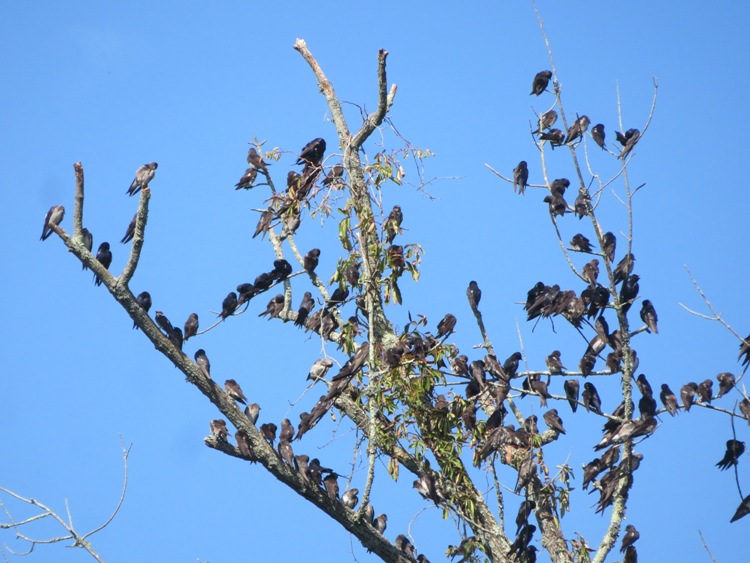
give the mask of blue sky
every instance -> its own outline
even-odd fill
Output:
[[[251,237],[265,193],[232,190],[244,170],[247,145],[255,136],[282,150],[297,151],[314,136],[328,140],[328,154],[337,153],[335,133],[313,75],[291,45],[302,36],[345,101],[375,109],[377,50],[387,48],[389,80],[400,87],[390,117],[409,142],[436,153],[425,165],[433,200],[407,186],[387,188],[384,206],[402,205],[406,242],[419,242],[425,250],[421,281],[403,283],[405,307],[389,309],[398,324],[410,313],[427,315],[432,327],[449,310],[460,318],[454,342],[467,352],[480,340],[463,292],[473,278],[484,291],[482,307],[499,356],[519,349],[517,321],[531,366],[539,369],[550,350],[559,348],[568,367],[576,365],[584,345],[565,323],[541,324],[533,333],[518,304],[538,279],[581,290],[563,261],[538,190],[518,198],[483,165],[509,174],[520,159],[529,161],[531,182],[540,183],[539,160],[528,134],[529,119],[552,105],[552,96],[528,97],[533,74],[550,65],[532,8],[526,2],[461,7],[454,3],[384,5],[380,3],[184,3],[179,7],[159,2],[42,4],[4,2],[0,7],[2,68],[0,158],[4,168],[3,275],[0,279],[6,368],[0,383],[0,411],[5,419],[0,484],[63,509],[67,497],[77,526],[91,529],[107,517],[122,487],[119,436],[132,445],[128,495],[119,517],[92,542],[107,561],[239,561],[244,560],[373,561],[344,531],[258,469],[211,451],[201,443],[216,412],[141,335],[103,288],[96,288],[55,236],[43,244],[37,240],[44,215],[52,204],[66,205],[65,229],[71,231],[75,161],[83,161],[87,183],[85,221],[97,245],[105,239],[113,244],[113,272],[121,271],[129,249],[119,243],[137,204],[124,194],[138,165],[158,161],[143,256],[131,288],[150,291],[156,308],[180,325],[194,311],[206,325],[228,291],[272,266],[271,247]],[[725,2],[706,5],[543,1],[539,3],[551,41],[568,114],[585,113],[605,126],[613,146],[619,83],[625,127],[642,127],[650,109],[653,77],[660,81],[656,116],[629,169],[634,184],[647,183],[636,198],[634,248],[643,297],[651,299],[659,312],[660,334],[639,336],[635,349],[652,384],[680,385],[738,369],[736,340],[721,326],[687,314],[678,303],[705,311],[683,267],[687,264],[725,319],[744,335],[748,332],[747,274],[744,115],[748,86],[747,5]],[[731,433],[728,417],[701,409],[663,420],[655,436],[638,447],[644,454],[627,517],[642,532],[638,547],[642,560],[706,561],[698,529],[720,562],[741,561],[749,519],[727,523],[740,500],[733,477],[714,468]],[[286,325],[265,322],[251,314],[234,319],[186,346],[188,354],[205,347],[218,379],[233,377],[262,408],[261,421],[296,420],[319,396],[317,388],[302,397],[307,369],[321,353],[321,342]],[[437,562],[455,527],[412,492],[409,477],[395,485],[380,465],[373,498],[376,511],[389,514],[389,539],[409,529],[419,550]],[[579,475],[600,435],[600,419],[558,407],[569,434],[547,452],[548,464],[570,463]],[[349,474],[354,436],[347,424],[325,420],[296,447]],[[306,220],[297,241],[300,249],[322,248],[320,272],[332,274],[339,254],[332,225]],[[597,544],[607,522],[591,512],[592,499],[576,491],[563,527]],[[599,215],[607,230],[624,232],[626,214],[609,192]],[[40,561],[78,561],[83,553],[49,546],[33,555]],[[557,151],[549,157],[553,177],[574,177],[568,152]],[[592,163],[604,176],[616,170],[616,162],[588,141]],[[569,215],[560,222],[566,238],[587,228]],[[281,183],[293,160],[286,154],[271,170]],[[603,394],[617,381],[596,381],[608,409],[615,407]],[[356,464],[352,485],[362,488],[365,471]],[[741,460],[740,477],[748,487],[748,459]],[[308,283],[299,278],[294,287],[297,301]],[[505,482],[512,487],[515,477],[504,467]],[[407,165],[407,180],[417,181],[415,170]],[[0,541],[21,549],[7,533]],[[359,110],[348,104],[347,115],[354,120]],[[730,409],[739,394],[720,402]],[[492,481],[477,472],[479,487]],[[737,425],[740,440],[748,427]]]

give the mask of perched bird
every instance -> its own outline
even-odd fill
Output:
[[[735,385],[735,377],[732,373],[724,372],[717,375],[717,379],[719,384],[719,391],[716,398],[720,398],[728,393]]]
[[[298,310],[297,318],[295,321],[295,326],[304,326],[305,321],[315,305],[311,292],[308,291],[304,293],[303,299]]]
[[[247,159],[247,163],[252,167],[259,170],[267,170],[267,163],[265,163],[262,156],[257,152],[256,148],[252,147],[248,149]]]
[[[268,231],[271,226],[274,216],[274,210],[270,208],[262,212],[258,222],[254,233],[252,238],[256,238],[259,234],[263,233],[264,236]]]
[[[589,205],[591,200],[589,192],[584,188],[579,188],[578,194],[574,203],[574,213],[578,216],[579,220],[588,215],[589,213]]]
[[[606,469],[606,465],[602,461],[600,458],[596,458],[584,466],[584,477],[582,485],[583,490],[586,490],[589,484],[593,482],[600,473]]]
[[[694,397],[697,390],[698,386],[695,382],[689,382],[689,383],[681,387],[680,395],[685,411],[689,412],[690,409],[695,400]]]
[[[538,417],[532,414],[525,419],[523,426],[524,430],[529,434],[539,434],[538,425]]]
[[[173,326],[169,320],[164,314],[164,313],[160,311],[155,311],[155,320],[156,322],[168,336],[173,330]]]
[[[572,249],[582,252],[590,253],[592,249],[589,239],[580,233],[575,235],[570,241],[570,245]]]
[[[707,379],[698,385],[696,392],[700,398],[701,402],[709,403],[710,405],[712,399],[713,393],[713,380]]]
[[[579,364],[579,368],[584,378],[588,376],[594,369],[596,361],[596,356],[593,354],[585,354],[582,358]]]
[[[331,381],[339,381],[354,375],[362,369],[369,355],[370,345],[368,341],[364,341],[360,346],[353,356],[343,365],[338,374],[331,379]]]
[[[566,178],[558,178],[553,181],[549,188],[552,193],[557,195],[561,197],[564,196],[565,192],[570,185],[570,181]]]
[[[588,129],[590,122],[589,116],[582,115],[572,124],[568,131],[566,139],[564,144],[569,144],[578,139],[583,137],[583,135]]]
[[[290,442],[282,439],[280,439],[277,449],[280,456],[289,466],[294,467],[294,458],[295,458],[292,447]]]
[[[723,471],[733,466],[737,465],[740,457],[745,452],[745,443],[735,439],[731,439],[726,442],[726,451],[723,458],[715,465]]]
[[[112,253],[110,249],[110,244],[107,242],[102,242],[99,247],[96,256],[97,261],[103,265],[105,269],[108,269],[111,264],[112,260]],[[101,286],[102,280],[94,273],[94,281],[96,286]]]
[[[226,421],[222,419],[210,420],[210,430],[212,434],[217,440],[225,442],[227,441],[228,434],[228,430],[226,425]]]
[[[556,409],[551,409],[545,413],[544,412],[543,418],[545,422],[549,428],[554,430],[559,433],[566,434],[566,433],[563,427],[563,423]]]
[[[678,406],[677,399],[675,395],[671,390],[667,384],[662,384],[661,387],[660,399],[671,416],[674,416],[678,414]]]
[[[740,345],[739,349],[740,349],[739,355],[738,357],[738,361],[742,360],[742,365],[747,366],[750,362],[750,334]],[[744,354],[745,358],[741,359]]]
[[[237,444],[237,447],[243,457],[248,458],[253,458],[252,447],[248,433],[243,430],[239,430],[235,435],[235,439]]]
[[[391,211],[384,225],[384,230],[386,234],[386,243],[391,245],[396,235],[400,233],[400,226],[403,220],[403,214],[400,206],[395,205]]]
[[[639,292],[639,284],[640,276],[636,274],[632,274],[625,279],[620,289],[620,298],[622,313],[626,315],[632,305],[632,301],[635,300]]]
[[[245,173],[235,185],[235,190],[244,189],[249,189],[253,188],[253,184],[257,177],[257,169],[252,167],[246,169]]]
[[[626,525],[626,533],[623,537],[620,552],[624,553],[627,549],[627,548],[631,546],[639,539],[640,535],[639,533],[633,525]]]
[[[558,118],[558,113],[553,109],[551,109],[539,116],[539,122],[538,129],[532,132],[532,134],[537,134],[543,131],[552,127]]]
[[[566,368],[562,365],[561,358],[561,353],[559,350],[555,350],[545,359],[545,363],[551,374],[562,374]]]
[[[514,193],[524,194],[528,179],[529,174],[527,166],[527,162],[522,160],[513,171],[513,185]]]
[[[519,362],[522,358],[521,352],[515,352],[505,360],[503,364],[503,371],[507,377],[511,377],[511,378],[515,376],[518,368]]]
[[[138,168],[134,179],[126,193],[131,196],[135,195],[142,189],[147,188],[149,183],[153,178],[158,165],[155,161],[150,163],[145,164]]]
[[[469,303],[472,311],[476,312],[481,299],[482,293],[476,281],[470,281],[469,285],[466,292]]]
[[[222,303],[222,310],[219,315],[224,321],[233,314],[237,307],[237,294],[234,292],[230,292],[227,296]]]
[[[273,447],[273,444],[276,438],[277,426],[273,423],[265,423],[260,426],[260,431],[264,439]]]
[[[253,425],[255,425],[259,417],[259,412],[261,409],[258,403],[251,403],[244,408],[244,413],[248,418]]]
[[[645,375],[646,374],[639,374],[636,379],[636,384],[640,391],[643,396],[653,397],[653,392],[652,388]]]
[[[742,501],[738,507],[734,515],[730,521],[732,523],[742,518],[748,514],[750,514],[750,495],[747,495]]]
[[[386,529],[387,525],[387,514],[381,514],[373,520],[373,525],[377,531],[382,535]]]
[[[749,426],[750,424],[750,401],[746,398],[745,398],[739,403],[739,408],[741,412],[745,417],[748,422]]]
[[[190,337],[195,336],[197,332],[199,327],[199,322],[197,313],[191,313],[185,323],[184,328],[184,340],[187,341]]]
[[[201,372],[207,379],[211,379],[210,371],[211,369],[210,362],[204,350],[199,348],[194,355],[194,359],[196,364],[199,368]]]
[[[333,361],[328,358],[322,358],[315,361],[311,368],[307,378],[309,380],[317,381],[324,378],[329,369],[333,366]]]
[[[626,550],[623,559],[622,563],[637,563],[637,554],[635,546],[629,546]]]
[[[240,387],[238,383],[233,379],[226,380],[224,385],[225,391],[232,399],[243,404],[247,404],[247,400]]]
[[[615,284],[619,283],[623,281],[633,272],[635,257],[632,253],[628,253],[625,257],[622,258],[616,267],[613,273]]]
[[[307,163],[314,166],[320,166],[326,147],[326,143],[324,139],[320,138],[315,138],[304,146],[296,163],[298,165]]]
[[[284,418],[281,423],[281,431],[279,437],[280,440],[290,442],[294,439],[294,428],[291,422],[288,418]]]
[[[640,138],[641,134],[638,129],[629,129],[623,135],[617,131],[615,132],[617,141],[624,147],[621,153],[618,157],[620,159],[624,159],[632,150]]]
[[[356,506],[359,500],[358,497],[359,490],[356,488],[351,488],[343,494],[341,499],[343,504],[348,508],[353,510]]]
[[[599,146],[603,149],[606,149],[605,142],[605,130],[604,132],[605,127],[603,124],[599,123],[592,128],[591,135],[595,142]]]
[[[349,296],[349,290],[347,286],[338,285],[330,297],[325,304],[326,308],[330,309],[332,307],[343,304]]]
[[[530,389],[538,394],[540,399],[540,405],[546,408],[547,404],[546,398],[552,398],[547,389],[547,383],[539,379],[532,379],[529,383]]]
[[[182,330],[178,327],[173,327],[171,333],[167,335],[172,344],[181,351],[183,344],[183,339]]]
[[[394,542],[397,548],[398,549],[407,556],[410,560],[414,560],[415,551],[414,547],[405,535],[399,534],[396,538]]]
[[[317,248],[313,248],[304,256],[303,261],[303,268],[306,272],[310,274],[314,272],[318,265],[321,251]]]
[[[344,166],[341,164],[336,164],[331,168],[326,177],[322,182],[323,185],[328,186],[332,184],[337,184],[342,177],[344,172]]]
[[[608,232],[603,235],[603,246],[602,250],[609,260],[611,262],[613,262],[616,248],[616,237],[612,232]]]
[[[540,134],[539,140],[548,140],[553,148],[556,146],[560,146],[563,144],[565,137],[565,133],[559,129],[554,128]]]
[[[645,298],[642,303],[642,307],[640,312],[640,316],[643,321],[648,327],[651,332],[658,334],[658,330],[657,325],[658,319],[657,314],[651,301]]]
[[[587,411],[592,411],[601,415],[601,399],[594,385],[590,382],[584,383],[583,400],[584,406]]]
[[[437,329],[438,331],[437,338],[442,338],[440,337],[446,336],[453,332],[456,325],[457,320],[455,316],[449,313],[438,323]]]
[[[574,379],[569,379],[564,382],[564,389],[566,397],[568,401],[573,412],[575,413],[577,410],[579,395],[579,389],[580,389],[578,380]]]
[[[595,287],[596,283],[599,273],[599,259],[594,259],[589,262],[583,266],[582,272],[582,276],[584,280],[588,281],[591,287]]]
[[[568,204],[563,197],[556,194],[548,195],[542,200],[548,204],[549,208],[549,213],[553,218],[558,215],[562,217],[567,211]]]
[[[60,225],[64,217],[65,210],[63,206],[59,205],[55,205],[50,208],[45,217],[42,234],[39,240],[43,241],[47,239],[53,232],[51,225]]]
[[[145,291],[139,294],[135,299],[139,306],[147,313],[150,309],[152,305],[152,300],[149,292]],[[134,320],[133,327],[138,331],[138,327]]]
[[[549,82],[552,77],[552,72],[548,70],[544,70],[537,73],[534,78],[532,84],[532,90],[530,95],[535,95],[539,96],[545,91],[548,86]]]
[[[517,526],[517,530],[516,535],[518,535],[523,527],[528,524],[528,519],[531,513],[536,507],[536,502],[533,500],[529,500],[527,499],[522,502],[519,507],[516,517],[515,522]]]
[[[81,232],[82,237],[82,241],[86,249],[91,252],[93,245],[93,236],[88,229],[84,227]],[[82,264],[82,270],[86,270],[89,268],[84,264]]]

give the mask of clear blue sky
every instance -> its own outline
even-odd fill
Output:
[[[485,291],[482,304],[499,356],[518,350],[517,320],[532,367],[539,369],[550,350],[560,348],[567,366],[576,366],[584,345],[564,322],[531,330],[518,303],[537,280],[580,289],[560,255],[540,191],[519,198],[484,167],[485,162],[508,174],[521,158],[529,161],[532,182],[540,182],[538,159],[527,132],[532,109],[547,110],[553,97],[529,98],[531,78],[549,63],[532,8],[524,1],[462,8],[458,3],[226,3],[95,2],[49,3],[4,2],[0,7],[0,55],[4,78],[0,93],[4,273],[0,280],[5,368],[0,381],[0,409],[6,428],[0,439],[0,484],[64,510],[65,497],[80,529],[94,528],[109,514],[121,490],[120,434],[132,447],[128,496],[118,518],[91,541],[107,561],[368,561],[374,560],[340,528],[259,469],[209,450],[201,443],[216,412],[145,339],[103,288],[96,288],[56,237],[38,242],[43,216],[52,204],[66,205],[65,229],[71,231],[74,187],[73,162],[83,161],[87,184],[85,223],[98,243],[113,243],[113,271],[120,272],[130,248],[118,243],[137,205],[124,194],[138,165],[158,161],[144,252],[131,289],[151,291],[155,306],[179,325],[194,311],[205,327],[227,292],[271,267],[271,247],[251,237],[264,193],[232,190],[245,168],[246,143],[255,137],[294,152],[314,137],[325,137],[331,154],[338,150],[325,103],[306,64],[292,48],[295,38],[304,37],[343,100],[374,109],[376,50],[389,49],[388,78],[400,88],[390,117],[406,139],[437,154],[426,163],[433,201],[407,187],[388,187],[384,203],[404,208],[404,242],[420,242],[425,250],[422,280],[402,284],[406,306],[390,310],[398,323],[410,313],[427,315],[433,326],[448,310],[460,317],[454,341],[467,351],[480,340],[463,292],[474,278]],[[653,77],[660,83],[656,116],[630,167],[633,183],[647,183],[636,199],[634,244],[642,296],[653,300],[660,317],[660,335],[641,335],[636,344],[643,370],[655,388],[665,381],[673,388],[726,371],[739,372],[737,340],[718,325],[687,314],[677,303],[704,310],[683,267],[689,266],[726,320],[744,335],[750,331],[750,303],[747,298],[747,208],[745,125],[750,47],[745,38],[750,9],[742,3],[539,3],[552,42],[567,110],[606,124],[610,147],[617,124],[616,88],[619,83],[625,127],[642,127],[651,103]],[[627,519],[642,531],[638,549],[643,561],[706,561],[698,529],[720,562],[743,562],[750,518],[728,525],[739,499],[733,477],[714,468],[732,431],[727,417],[698,409],[675,419],[664,417],[656,435],[638,448],[646,457],[637,474]],[[217,379],[233,377],[262,408],[261,421],[296,420],[319,396],[317,388],[300,400],[308,367],[321,353],[320,341],[281,323],[268,323],[248,314],[186,345],[186,353],[205,347]],[[408,475],[395,485],[379,466],[373,499],[377,511],[389,513],[388,538],[410,529],[418,549],[437,562],[455,529],[413,492]],[[600,419],[558,407],[569,433],[545,455],[549,464],[571,463],[578,477],[600,435]],[[349,474],[354,436],[347,425],[325,421],[295,447]],[[589,508],[595,500],[576,491],[563,526],[597,544],[607,522]],[[322,247],[320,272],[331,275],[339,255],[330,230],[307,219],[297,240],[301,249]],[[609,193],[600,215],[608,230],[625,230],[625,211]],[[35,551],[36,561],[81,561],[86,555],[57,546]],[[557,150],[551,162],[553,176],[574,177],[568,154]],[[613,159],[597,152],[591,160],[604,175],[615,170]],[[288,154],[271,169],[280,183],[293,161]],[[750,493],[750,459],[739,463],[745,494]],[[585,228],[570,215],[562,221],[566,237]],[[358,465],[351,485],[363,488],[364,470]],[[504,467],[500,478],[512,487],[514,474]],[[295,301],[307,287],[300,277],[295,284]],[[7,533],[0,541],[22,549]],[[603,395],[615,381],[597,383]],[[730,409],[739,394],[720,401]],[[748,436],[747,426],[737,425],[740,439]],[[492,482],[477,472],[479,487]]]

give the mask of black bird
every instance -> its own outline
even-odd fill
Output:
[[[223,442],[227,441],[228,434],[228,430],[226,425],[226,421],[222,419],[210,420],[210,430],[212,435],[218,440]]]
[[[257,283],[257,278],[253,285],[262,291],[271,286],[274,280],[284,281],[291,275],[293,270],[291,265],[286,259],[276,259],[274,262],[274,268],[272,272],[269,272],[268,279],[268,287],[264,287],[262,283],[260,284]]]
[[[747,366],[750,362],[750,334],[740,345],[739,349],[740,349],[738,360],[742,359],[742,365]],[[743,360],[742,357],[744,354],[745,358]]]
[[[595,366],[596,360],[596,356],[592,354],[585,354],[582,358],[579,364],[579,368],[584,378],[588,376],[593,370]],[[584,397],[585,399],[585,392]]]
[[[696,392],[700,398],[702,402],[709,403],[710,405],[712,399],[713,393],[713,381],[709,379],[705,379],[702,383],[698,385]]]
[[[584,188],[580,188],[578,194],[574,203],[574,210],[579,219],[579,220],[588,215],[589,211],[590,197],[588,190]]]
[[[235,312],[238,303],[237,298],[237,294],[234,292],[230,292],[227,296],[222,303],[222,310],[219,316],[221,316],[224,321]]]
[[[549,188],[552,193],[557,195],[561,197],[564,196],[565,192],[570,185],[570,181],[566,178],[558,178],[553,181]]]
[[[173,330],[173,326],[169,320],[164,314],[164,313],[160,311],[155,311],[155,321],[166,334],[168,337]]]
[[[250,300],[260,292],[253,284],[249,283],[237,284],[236,289],[238,294],[238,300],[237,307],[239,307]]]
[[[741,412],[745,417],[748,422],[748,425],[750,425],[750,400],[745,398],[739,403],[739,408]]]
[[[629,546],[626,550],[623,559],[623,563],[637,563],[637,554],[635,546]]]
[[[578,380],[574,379],[564,381],[564,389],[566,397],[568,401],[573,412],[575,413],[577,410],[579,395],[579,390],[580,388]]]
[[[298,310],[298,314],[294,324],[297,326],[304,326],[305,321],[314,307],[315,305],[311,292],[305,292],[303,299]]]
[[[552,147],[559,146],[563,144],[565,137],[565,133],[559,129],[553,128],[548,131],[541,134],[539,138],[541,140],[546,140],[550,141]]]
[[[527,166],[527,162],[522,160],[513,171],[513,185],[514,193],[524,194],[528,179],[529,174]]]
[[[173,327],[171,333],[167,335],[169,339],[176,348],[181,351],[182,349],[184,338],[183,340],[182,330],[178,327]]]
[[[620,552],[624,553],[627,549],[627,548],[631,546],[639,539],[640,535],[639,533],[633,525],[626,525],[626,533],[623,538],[622,541]]]
[[[599,146],[603,149],[606,149],[605,142],[605,130],[604,132],[605,126],[600,123],[593,127],[591,133],[592,137],[598,146]]]
[[[671,416],[674,416],[678,414],[678,404],[677,399],[675,395],[671,390],[667,384],[662,384],[661,387],[660,399]]]
[[[623,135],[616,131],[616,140],[624,147],[618,158],[623,160],[630,153],[639,140],[641,135],[640,131],[637,129],[629,129]]]
[[[344,364],[337,375],[333,377],[331,381],[339,381],[343,379],[354,375],[361,370],[368,358],[370,347],[369,342],[365,341],[360,346],[353,356]]]
[[[276,438],[277,426],[273,423],[266,423],[261,425],[260,431],[264,439],[273,447],[273,444]]]
[[[303,261],[303,269],[309,273],[313,273],[318,265],[321,251],[317,248],[313,248],[304,256]]]
[[[258,403],[251,403],[245,407],[244,411],[243,411],[253,425],[255,425],[259,417],[259,412],[261,409]]]
[[[139,306],[147,313],[150,309],[152,305],[152,300],[149,292],[145,291],[139,294],[135,299]],[[134,321],[133,328],[138,329],[137,325]]]
[[[138,168],[134,179],[126,193],[131,196],[135,195],[143,188],[147,188],[149,183],[153,178],[158,165],[155,161],[150,163],[145,164]]]
[[[517,536],[520,532],[522,527],[528,523],[528,519],[531,513],[536,507],[535,501],[531,500],[524,500],[519,507],[515,522],[517,525]]]
[[[399,550],[407,556],[410,560],[414,560],[415,551],[413,546],[406,536],[400,533],[396,538],[394,543]]]
[[[645,374],[639,374],[636,380],[636,384],[643,396],[653,397],[653,392],[652,388],[650,384],[646,378]]]
[[[723,471],[738,464],[739,458],[745,451],[745,443],[735,439],[731,439],[726,442],[726,451],[723,458],[715,465]]]
[[[536,95],[538,96],[545,91],[548,86],[549,82],[552,77],[552,72],[548,70],[544,70],[537,73],[533,79],[532,88],[530,95]]]
[[[546,408],[547,404],[546,398],[553,398],[549,393],[547,387],[547,383],[539,379],[532,379],[529,383],[530,389],[538,394],[540,399],[540,405]]]
[[[554,109],[550,109],[550,110],[539,116],[539,124],[538,129],[532,132],[532,134],[537,134],[545,130],[550,128],[557,121],[558,115]]]
[[[338,286],[334,291],[325,305],[329,309],[334,306],[343,304],[349,296],[349,291],[348,287],[344,286]]]
[[[640,316],[643,321],[648,327],[651,332],[658,334],[657,321],[658,323],[658,317],[654,307],[650,300],[647,299],[642,302],[642,307],[640,312]]]
[[[331,168],[326,177],[321,183],[326,186],[333,184],[337,184],[342,177],[344,172],[344,166],[341,164],[336,164]]]
[[[603,235],[603,251],[605,255],[606,255],[610,262],[613,262],[616,248],[616,237],[612,232],[608,232]]]
[[[589,484],[592,483],[599,474],[606,469],[606,465],[602,461],[600,458],[596,458],[584,466],[584,477],[582,485],[583,490],[586,490]]]
[[[742,501],[738,507],[734,515],[730,521],[732,523],[742,518],[748,514],[750,514],[750,495],[747,495]]]
[[[207,379],[211,379],[210,371],[211,367],[210,362],[204,350],[199,348],[194,355],[194,359],[196,364],[199,368],[201,372]]]
[[[387,526],[387,514],[381,514],[373,520],[373,525],[377,531],[381,534],[383,534]]]
[[[580,233],[575,235],[570,241],[570,245],[572,249],[582,252],[590,253],[592,249],[589,239]]]
[[[521,352],[515,352],[505,360],[503,364],[503,370],[506,376],[511,378],[515,376],[518,368],[519,362],[522,358]]]
[[[716,398],[720,398],[728,393],[735,385],[735,377],[732,373],[724,372],[717,375],[717,379],[719,384],[719,391]]]
[[[438,323],[437,329],[438,331],[437,338],[442,338],[440,337],[446,336],[453,332],[456,325],[457,320],[455,316],[449,313]]]
[[[395,205],[391,211],[384,225],[384,230],[386,233],[386,243],[391,245],[396,235],[400,233],[400,226],[403,220],[403,214],[400,206]]]
[[[248,151],[247,158],[247,163],[252,167],[259,170],[267,170],[267,163],[264,162],[263,158],[257,151],[254,147],[250,147]]]
[[[561,353],[559,350],[555,350],[545,359],[545,363],[551,374],[562,374],[564,369],[567,369],[562,365],[561,358]]]
[[[84,227],[81,233],[82,237],[82,241],[86,249],[91,252],[93,245],[93,236],[88,229]],[[84,263],[82,266],[83,271],[89,269]]]
[[[247,168],[245,172],[239,181],[235,185],[235,190],[244,189],[249,189],[253,188],[253,184],[257,177],[257,169],[252,167]]]
[[[583,135],[588,129],[590,122],[589,116],[582,115],[572,124],[568,131],[566,139],[564,144],[569,144],[578,139],[583,137]]]
[[[184,340],[187,341],[190,337],[195,336],[198,330],[199,326],[199,321],[197,313],[191,313],[188,318],[184,325]]]
[[[264,236],[268,231],[271,226],[274,216],[274,210],[270,208],[262,212],[258,222],[254,233],[252,238],[256,238],[259,234],[263,233]]]
[[[45,217],[42,234],[40,240],[45,241],[53,232],[53,231],[50,225],[60,225],[64,217],[65,210],[63,206],[59,205],[55,205],[50,208]]]
[[[313,166],[320,166],[326,147],[326,143],[324,139],[320,138],[316,138],[305,145],[302,150],[296,163],[297,165],[304,164],[309,164]]]
[[[556,409],[551,409],[545,413],[544,412],[543,418],[545,422],[549,428],[554,430],[559,433],[566,434],[564,429],[562,420],[561,420]]]
[[[476,312],[479,303],[481,299],[482,293],[476,281],[470,281],[469,285],[466,292],[469,303],[472,311]]]
[[[592,411],[601,415],[601,399],[594,385],[590,382],[584,383],[583,400],[584,406],[587,411]]]
[[[699,386],[694,382],[689,382],[689,383],[681,387],[680,395],[685,411],[689,412],[690,409],[695,400],[694,396]]]
[[[543,201],[549,204],[549,214],[553,217],[557,215],[564,216],[567,211],[568,204],[563,197],[556,194],[552,194],[545,197]]]
[[[620,298],[622,313],[626,315],[632,305],[632,301],[638,296],[639,290],[639,283],[640,278],[637,274],[629,275],[622,284],[620,291]]]
[[[108,242],[104,242],[99,245],[96,257],[97,261],[103,265],[105,269],[108,269],[111,264],[112,260],[112,253],[110,250],[110,245]],[[101,286],[102,280],[94,273],[95,286]]]
[[[628,253],[624,258],[620,260],[613,273],[615,284],[619,283],[623,281],[633,272],[635,257],[632,253]]]
[[[261,312],[258,316],[268,316],[268,320],[275,318],[278,318],[284,307],[284,298],[283,294],[276,294],[268,303],[265,311]]]
[[[582,272],[582,276],[584,280],[588,281],[592,288],[596,286],[597,279],[599,274],[599,259],[593,259],[588,263],[583,266]]]

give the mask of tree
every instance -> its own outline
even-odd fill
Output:
[[[398,298],[401,275],[410,269],[417,273],[414,262],[392,247],[388,250],[382,242],[392,228],[397,238],[402,236],[394,226],[398,221],[388,219],[387,209],[373,210],[358,172],[361,168],[357,144],[341,141],[351,194],[350,209],[339,231],[344,247],[352,251],[358,249],[362,265],[360,283],[366,300],[364,308],[369,319],[367,341],[371,343],[368,355],[366,380],[376,381],[377,385],[366,384],[356,398],[343,393],[334,399],[335,406],[358,424],[363,435],[376,436],[378,458],[384,454],[397,460],[401,467],[416,473],[428,497],[451,514],[475,527],[474,534],[490,557],[499,560],[508,550],[509,540],[500,533],[494,516],[468,476],[474,474],[469,465],[469,452],[459,455],[459,444],[465,449],[480,431],[469,433],[465,425],[469,417],[459,417],[467,412],[469,401],[454,398],[444,405],[431,386],[441,384],[447,367],[440,368],[438,361],[454,356],[454,349],[450,347],[451,327],[436,342],[425,333],[435,325],[419,317],[398,320],[405,326],[402,337],[386,320],[379,291],[370,282],[374,271],[387,276],[382,287],[385,295],[394,300]],[[239,429],[247,432],[251,454],[243,453],[217,439],[207,441],[210,445],[235,456],[257,458],[275,475],[295,488],[354,533],[369,547],[386,558],[403,557],[394,553],[392,546],[364,524],[355,524],[358,513],[348,512],[335,502],[330,502],[321,490],[301,484],[303,473],[286,467],[265,444],[231,399],[200,374],[197,365],[180,353],[135,303],[127,285],[135,269],[144,234],[149,192],[144,189],[135,225],[133,251],[129,268],[116,280],[83,251],[79,239],[83,223],[78,212],[74,218],[74,237],[68,247],[98,275],[156,347],[184,371],[189,381],[199,387]],[[548,545],[561,545],[552,513],[543,500],[550,489],[543,472],[527,484],[531,494],[537,497],[538,517]],[[274,203],[281,219],[293,214],[300,192],[310,188],[317,170],[314,163],[300,179],[294,178],[285,195]],[[364,132],[377,126],[391,103],[385,85],[385,52],[380,52],[379,109],[364,126]],[[513,450],[517,455],[506,454],[502,459],[518,469],[544,467],[540,458],[528,456],[528,445],[522,440]],[[364,169],[378,179],[400,181],[398,166],[393,166],[388,154]],[[499,383],[479,377],[479,403],[489,416],[494,411],[493,396]],[[629,375],[633,373],[633,357],[628,352],[628,339],[624,338],[623,353],[624,392],[627,399]],[[556,490],[558,511],[565,505],[567,469],[559,473],[562,484]],[[285,278],[283,263],[275,266],[271,277],[281,278],[286,295],[291,293],[292,282]],[[411,447],[400,449],[392,433],[403,429],[412,438]],[[285,298],[280,317],[288,322],[295,319],[291,300]],[[293,237],[268,233],[277,253],[285,238],[291,247]],[[517,389],[525,376],[535,375],[521,368],[513,386]],[[346,277],[347,257],[351,262],[351,256],[344,256],[338,271],[340,277]],[[618,322],[624,334],[628,333],[627,317],[618,313]],[[494,367],[491,358],[486,362],[496,378],[502,379],[501,367]],[[425,450],[431,450],[432,465],[428,468],[420,454]],[[83,200],[83,168],[77,168],[79,191]],[[540,434],[542,442],[559,437],[553,432],[547,431]],[[373,474],[375,453],[371,449],[367,477]],[[593,222],[599,243],[603,242],[603,229]],[[492,433],[485,430],[481,444],[492,443]],[[613,286],[612,266],[601,257]],[[625,492],[627,479],[616,482],[618,492]],[[328,300],[324,284],[318,285],[313,274],[313,283]],[[567,548],[556,555],[557,560],[568,560]],[[483,331],[487,352],[493,353],[492,344]],[[385,412],[387,421],[371,415],[376,411]],[[338,381],[347,382],[350,374],[358,381],[359,373],[347,374]],[[332,115],[340,132],[342,127],[333,108]],[[621,511],[624,500],[615,502],[615,512]],[[468,541],[463,548],[474,550],[478,545]],[[319,74],[320,87],[332,98]],[[486,461],[480,466],[493,470],[492,462]],[[477,320],[482,321],[481,306],[476,309]],[[389,467],[393,473],[400,466],[393,462]],[[464,317],[459,316],[459,326],[467,324]],[[432,467],[437,464],[442,471],[434,474]],[[299,299],[300,290],[295,288],[295,304]],[[629,447],[625,445],[623,457],[627,460]],[[353,345],[347,354],[357,357]],[[337,307],[329,308],[335,319]],[[258,297],[252,297],[251,305],[258,303]],[[402,343],[408,343],[408,351],[401,348]],[[379,393],[384,389],[391,391],[390,395]],[[528,399],[518,405],[530,406]],[[298,49],[305,53],[304,46],[298,43]],[[613,297],[617,307],[618,291]],[[585,211],[593,217],[593,208]],[[594,334],[588,328],[587,339]],[[341,340],[331,333],[334,342]],[[433,492],[432,479],[437,481]],[[362,494],[366,499],[368,486]],[[513,472],[504,474],[503,481]],[[535,381],[528,379],[533,389]]]

